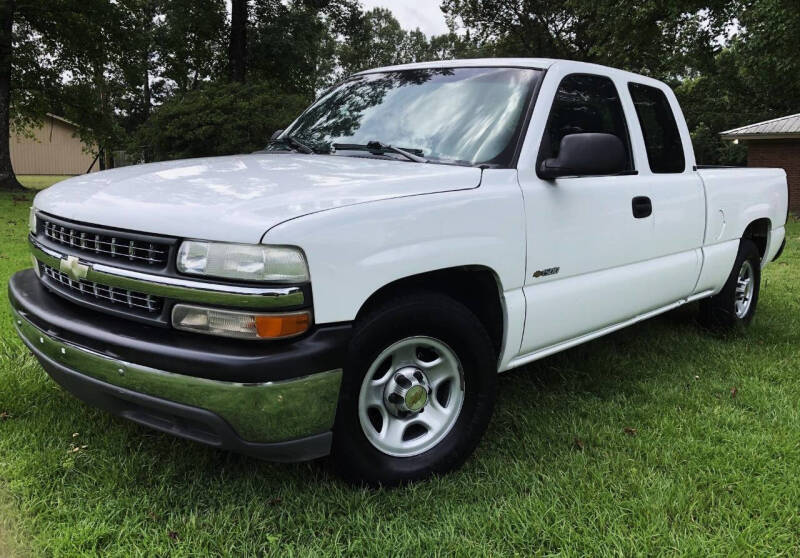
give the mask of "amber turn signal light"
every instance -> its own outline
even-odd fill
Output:
[[[257,333],[260,338],[269,339],[275,339],[293,336],[303,333],[309,329],[311,320],[308,312],[280,315],[259,315],[255,316],[255,320]]]

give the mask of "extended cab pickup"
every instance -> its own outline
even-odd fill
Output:
[[[39,193],[31,210],[30,239],[34,267],[12,277],[9,294],[19,334],[54,379],[83,400],[144,425],[210,445],[275,460],[292,461],[330,455],[346,477],[374,484],[403,482],[454,469],[469,456],[490,421],[497,374],[699,299],[702,321],[717,328],[744,328],[756,311],[762,269],[783,250],[787,212],[787,183],[783,170],[697,168],[686,123],[672,90],[653,79],[597,65],[544,59],[441,61],[361,72],[328,91],[260,153],[140,165],[72,178]]]

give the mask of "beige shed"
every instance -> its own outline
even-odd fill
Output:
[[[42,126],[33,131],[33,138],[14,134],[10,138],[10,151],[13,170],[18,175],[74,175],[86,173],[94,161],[95,153],[76,136],[77,127],[74,123],[53,114],[47,114]],[[91,171],[99,170],[96,162]]]

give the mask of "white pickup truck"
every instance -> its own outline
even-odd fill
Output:
[[[328,91],[260,153],[142,165],[71,178],[37,195],[31,213],[30,234],[33,268],[14,275],[8,289],[19,334],[54,379],[83,400],[150,427],[221,448],[286,462],[330,455],[345,477],[370,484],[394,484],[452,470],[472,454],[491,416],[498,374],[699,299],[703,321],[712,326],[738,329],[750,323],[757,306],[761,269],[781,254],[787,216],[787,183],[783,170],[697,168],[686,124],[672,90],[653,79],[601,66],[546,59],[493,59],[427,63],[363,71]]]

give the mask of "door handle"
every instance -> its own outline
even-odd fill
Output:
[[[638,196],[633,198],[632,203],[632,212],[634,217],[638,219],[649,217],[652,213],[652,203],[650,198],[645,196]]]

